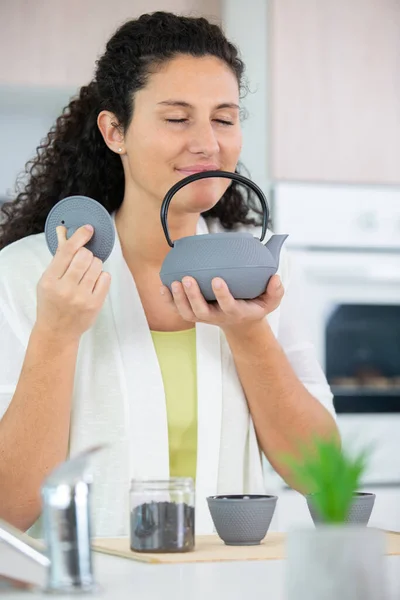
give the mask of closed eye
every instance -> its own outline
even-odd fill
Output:
[[[234,123],[233,122],[220,119],[215,119],[215,122],[219,123],[223,125],[230,126],[234,125]],[[184,118],[182,119],[166,119],[167,122],[174,123],[184,123],[188,121],[189,120]]]

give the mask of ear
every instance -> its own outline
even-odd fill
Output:
[[[122,154],[125,153],[124,144],[124,138],[121,127],[119,125],[116,117],[111,111],[101,111],[98,116],[97,120],[97,124],[105,142],[109,149],[118,154]]]

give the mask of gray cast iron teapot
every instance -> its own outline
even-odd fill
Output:
[[[206,171],[188,176],[178,182],[167,192],[161,207],[161,222],[167,242],[171,248],[164,261],[160,273],[161,282],[170,289],[173,281],[181,281],[183,277],[189,275],[195,278],[205,299],[210,302],[216,300],[211,284],[213,277],[220,277],[226,282],[233,297],[237,299],[253,299],[265,292],[270,277],[277,272],[281,247],[288,235],[273,235],[266,244],[262,244],[267,231],[269,211],[265,196],[260,188],[249,179],[239,174],[223,171]],[[175,193],[188,184],[197,180],[212,177],[221,177],[230,179],[246,185],[254,191],[261,202],[263,210],[262,231],[260,240],[248,232],[224,232],[190,236],[179,239],[173,242],[170,237],[167,222],[167,217],[169,205]]]

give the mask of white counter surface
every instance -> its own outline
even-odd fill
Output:
[[[94,565],[97,579],[101,586],[100,592],[95,596],[80,594],[57,596],[66,600],[75,600],[92,597],[101,600],[244,600],[248,599],[261,600],[285,600],[285,561],[252,561],[217,563],[202,563],[175,565],[152,565],[95,553],[94,558]],[[400,596],[400,557],[386,557],[388,593],[387,600],[398,600]],[[2,598],[34,600],[52,597],[48,594],[37,592],[13,592],[4,590]],[[378,600],[385,600],[384,594]]]

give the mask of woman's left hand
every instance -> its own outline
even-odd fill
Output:
[[[225,281],[220,278],[213,278],[212,285],[216,298],[216,302],[208,303],[203,296],[195,279],[191,277],[184,277],[182,283],[176,281],[172,285],[172,295],[167,286],[162,286],[161,293],[165,299],[180,315],[183,319],[189,322],[201,322],[220,326],[223,329],[241,328],[252,325],[262,320],[267,315],[278,307],[284,295],[284,290],[279,275],[272,276],[264,293],[253,300],[236,300],[231,294]]]

